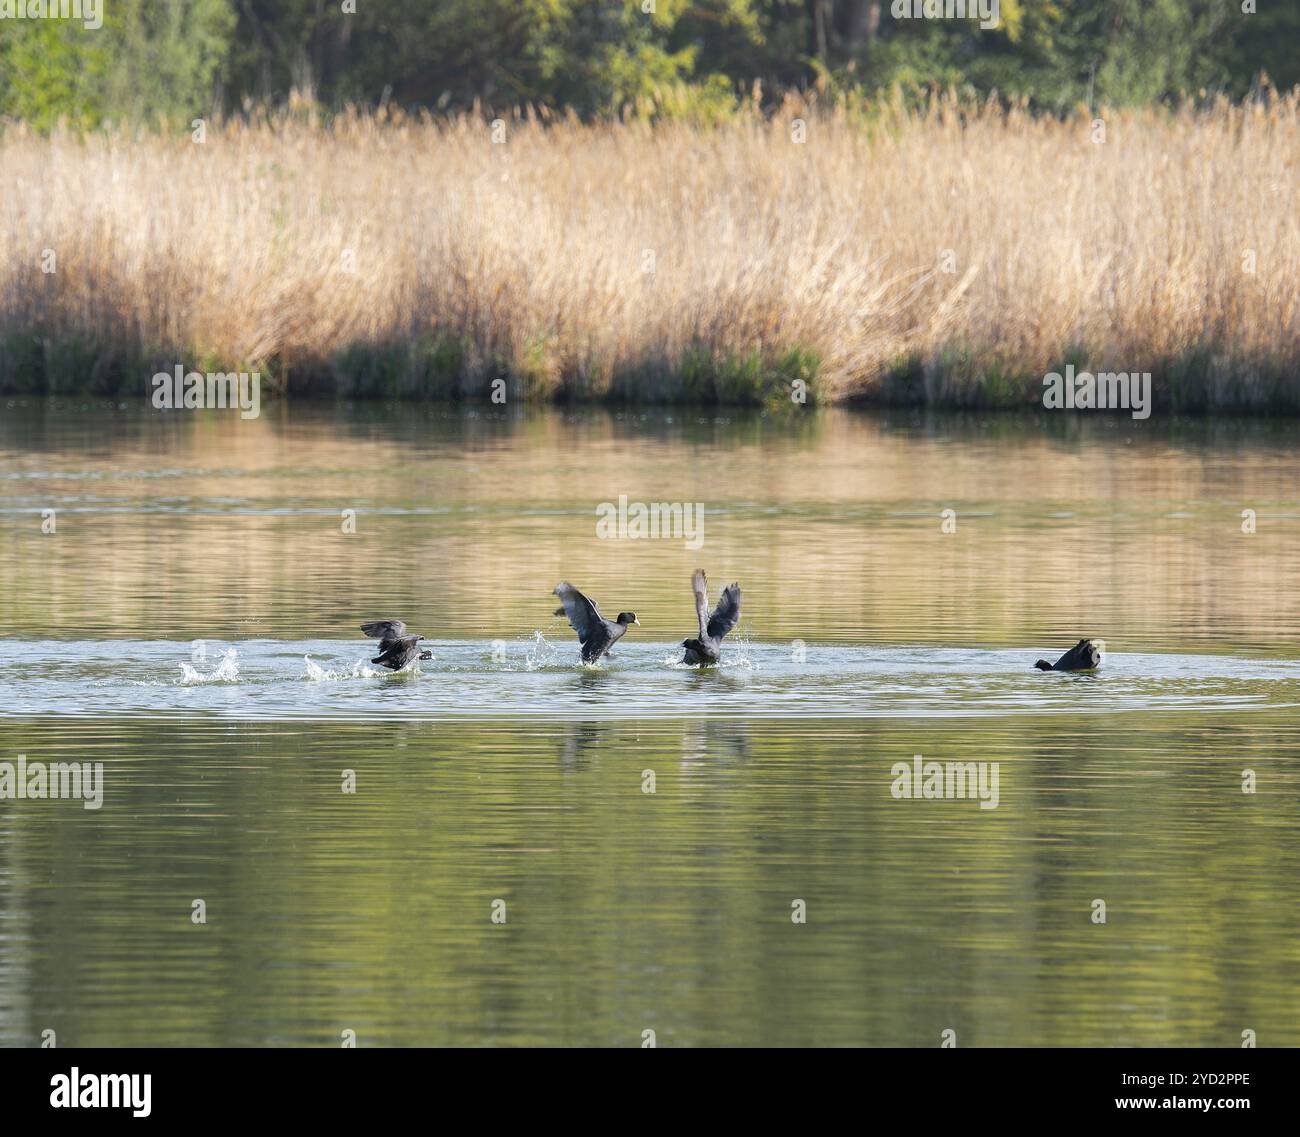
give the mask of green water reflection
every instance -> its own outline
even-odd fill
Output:
[[[1146,724],[1115,717],[938,729],[928,724],[563,723],[491,726],[234,725],[0,721],[0,749],[106,763],[107,797],[97,813],[69,801],[11,803],[0,814],[2,936],[0,1041],[33,1044],[50,1027],[65,1045],[336,1044],[348,1029],[364,1044],[636,1044],[653,1028],[661,1044],[938,1045],[941,1030],[955,1029],[960,1045],[1235,1046],[1248,1028],[1266,1045],[1297,1045],[1299,731],[1293,718],[1256,721],[1251,730],[1174,715]],[[962,801],[894,801],[889,765],[912,754],[1000,762],[1001,800],[995,811]],[[1244,767],[1257,771],[1258,793],[1241,793]],[[194,898],[207,902],[207,925],[190,922]],[[1091,922],[1094,899],[1107,901],[1106,925]],[[807,902],[807,924],[791,922],[793,900]],[[356,794],[342,793],[343,770],[356,771]],[[490,919],[496,899],[506,901],[506,924]],[[655,794],[642,792],[644,770],[655,771]]]

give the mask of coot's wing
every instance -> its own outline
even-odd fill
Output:
[[[396,670],[406,666],[418,653],[418,636],[408,636],[385,641],[381,643],[382,652],[376,657],[370,661]]]
[[[404,636],[406,631],[406,625],[401,620],[383,620],[360,625],[360,629],[366,636],[379,639],[385,643],[397,640]]]
[[[739,619],[741,607],[741,591],[738,583],[733,583],[724,590],[717,606],[708,622],[707,635],[711,638],[721,639],[733,629]]]
[[[708,634],[707,630],[709,619],[707,584],[706,575],[702,569],[695,569],[692,578],[692,584],[699,628],[699,634],[702,639]]]
[[[586,596],[567,582],[562,582],[552,591],[560,599],[563,607],[556,614],[564,613],[584,647],[592,637],[604,632],[604,624],[596,605]]]

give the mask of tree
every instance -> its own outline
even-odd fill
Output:
[[[148,120],[159,114],[186,116],[211,109],[215,83],[227,56],[234,19],[228,0],[171,0],[149,5],[104,5],[103,27],[92,31],[73,19],[0,20],[0,111],[45,129],[61,119],[78,126],[95,126],[105,119]]]

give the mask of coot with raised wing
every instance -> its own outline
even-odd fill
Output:
[[[394,671],[400,670],[417,660],[432,660],[432,651],[420,649],[418,645],[423,637],[405,634],[406,626],[401,620],[383,620],[360,625],[360,629],[369,637],[380,640],[380,654],[369,661]]]
[[[692,577],[692,583],[699,627],[699,638],[683,640],[684,656],[681,663],[696,665],[717,664],[720,658],[721,641],[734,627],[738,621],[741,608],[741,590],[738,583],[733,583],[724,589],[717,606],[710,615],[708,607],[707,580],[703,569],[696,569]]]
[[[581,658],[584,663],[593,663],[608,653],[613,644],[625,634],[629,625],[640,625],[634,612],[620,612],[613,622],[602,617],[595,603],[568,582],[561,582],[553,591],[563,604],[554,614],[567,616],[570,624],[577,634],[581,645]]]

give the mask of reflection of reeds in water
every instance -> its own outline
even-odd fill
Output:
[[[285,118],[211,130],[203,146],[181,138],[35,137],[13,126],[0,139],[0,194],[8,213],[0,238],[0,390],[87,389],[143,393],[152,372],[179,361],[260,366],[279,383],[365,394],[484,394],[500,375],[520,394],[750,401],[780,396],[819,360],[821,396],[869,395],[909,402],[1004,403],[1039,399],[1043,374],[1073,360],[1080,368],[1153,371],[1157,394],[1186,406],[1299,404],[1300,214],[1296,201],[1299,103],[1293,97],[1262,107],[1108,114],[1104,144],[1092,142],[1091,115],[1060,121],[941,105],[924,117],[885,113],[870,126],[814,115],[804,144],[792,142],[788,115],[721,128],[510,124],[507,143],[494,146],[486,123],[342,118],[328,129]],[[57,272],[41,273],[44,249],[56,255]]]
[[[1287,433],[1227,421],[1172,433],[1158,424],[1081,422],[1078,433],[1047,438],[1038,427],[908,431],[870,416],[828,411],[798,435],[737,423],[705,446],[684,430],[638,441],[616,415],[536,413],[486,427],[442,420],[440,409],[394,411],[359,430],[351,416],[279,412],[258,419],[154,414],[9,419],[0,439],[21,465],[56,476],[5,484],[16,508],[62,507],[57,536],[41,535],[38,514],[0,514],[0,626],[10,635],[208,639],[354,637],[359,619],[398,615],[430,636],[508,641],[513,655],[566,665],[577,659],[576,641],[549,596],[558,579],[573,578],[606,606],[638,611],[641,641],[673,645],[695,630],[689,576],[700,562],[718,579],[741,579],[746,595],[741,631],[756,641],[899,643],[1024,647],[1032,661],[1085,635],[1105,637],[1112,652],[1200,648],[1295,655],[1300,636],[1300,592],[1293,586],[1300,536],[1295,504],[1296,464]],[[706,544],[698,553],[675,541],[597,540],[595,504],[620,488],[656,500],[705,500]],[[1259,510],[1259,533],[1242,534],[1240,509]],[[957,533],[942,535],[938,511],[957,508]],[[356,536],[339,530],[343,508],[358,509]],[[524,646],[540,630],[549,648]],[[61,449],[23,451],[32,442]]]

